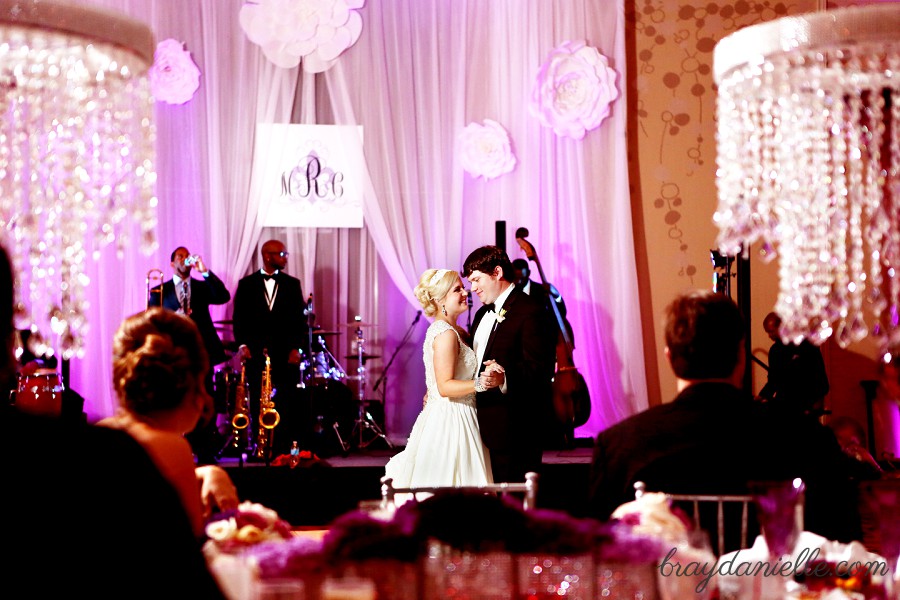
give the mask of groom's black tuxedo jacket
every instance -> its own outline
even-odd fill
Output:
[[[226,356],[223,344],[212,322],[209,310],[209,305],[219,305],[227,303],[231,298],[230,293],[224,283],[212,272],[208,271],[209,277],[204,279],[191,278],[190,287],[190,318],[194,321],[198,328],[209,356],[210,368],[226,360]],[[181,307],[173,280],[169,279],[162,285],[162,307],[176,312]]]
[[[498,388],[476,394],[478,417],[483,441],[490,451],[495,481],[524,481],[525,472],[531,470],[538,471],[541,464],[543,419],[548,412],[547,405],[552,402],[552,379],[554,374],[556,332],[547,312],[539,300],[514,288],[503,304],[504,320],[495,324],[486,346],[482,361],[494,359],[505,369],[507,381],[507,394],[502,394]],[[493,307],[483,306],[476,312],[470,332],[473,337],[483,317]]]

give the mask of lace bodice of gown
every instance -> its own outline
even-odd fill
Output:
[[[446,401],[450,399],[440,396],[437,388],[434,370],[434,341],[437,336],[449,330],[454,331],[459,341],[459,347],[454,374],[454,379],[461,380],[471,380],[475,377],[477,366],[477,357],[474,351],[461,338],[458,331],[449,324],[441,320],[437,320],[428,327],[423,347],[423,351],[428,401]],[[454,398],[453,401],[462,402],[475,406],[475,392],[460,398]]]

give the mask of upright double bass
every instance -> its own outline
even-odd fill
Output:
[[[555,316],[559,331],[556,350],[556,370],[553,382],[553,406],[556,417],[562,425],[566,445],[571,446],[574,441],[574,428],[585,424],[590,416],[591,406],[589,392],[584,379],[575,366],[573,356],[574,347],[571,327],[562,315],[557,304],[551,296],[549,302]],[[543,285],[549,288],[542,266],[533,245],[525,239],[530,234],[526,228],[517,228],[516,239],[528,259],[535,263]]]

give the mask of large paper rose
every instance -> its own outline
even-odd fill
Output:
[[[182,43],[172,39],[166,39],[158,44],[154,57],[154,62],[148,73],[152,94],[156,100],[172,104],[183,104],[191,100],[199,87],[200,77],[200,71],[191,56]]]
[[[597,128],[610,113],[610,105],[619,95],[616,85],[616,71],[609,67],[607,58],[596,49],[582,42],[566,41],[553,50],[539,70],[532,92],[530,111],[544,126],[551,127],[557,135],[570,137],[574,139],[582,139],[587,131]]]
[[[356,10],[364,5],[365,0],[259,0],[243,4],[239,14],[240,25],[250,41],[259,45],[268,59],[279,67],[288,68],[296,67],[303,60],[304,71],[315,73],[322,72],[330,68],[341,54],[358,40],[362,29],[362,19]]]
[[[459,138],[459,159],[462,167],[474,177],[482,177],[487,180],[512,171],[516,164],[516,159],[512,151],[511,145],[507,131],[498,122],[488,119],[484,119],[483,124],[471,123],[464,128]]]

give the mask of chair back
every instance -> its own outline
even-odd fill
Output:
[[[727,552],[748,547],[751,524],[754,528],[754,536],[758,527],[754,518],[751,522],[750,508],[753,504],[753,495],[731,494],[667,494],[666,495],[674,505],[681,507],[693,521],[695,526],[709,532],[711,549],[717,556],[721,556]],[[634,484],[636,499],[646,491],[645,483],[639,481]],[[734,535],[736,531],[740,532],[738,536]]]
[[[423,493],[434,494],[447,490],[462,490],[480,492],[487,494],[498,494],[502,496],[513,493],[524,493],[523,506],[526,511],[536,508],[536,501],[539,475],[534,472],[528,472],[525,477],[525,481],[521,483],[507,482],[497,483],[479,486],[433,486],[400,488],[394,487],[392,478],[386,477],[381,478],[382,509],[395,506],[395,498],[398,494],[403,495],[409,494],[414,499],[418,499],[417,494]]]

